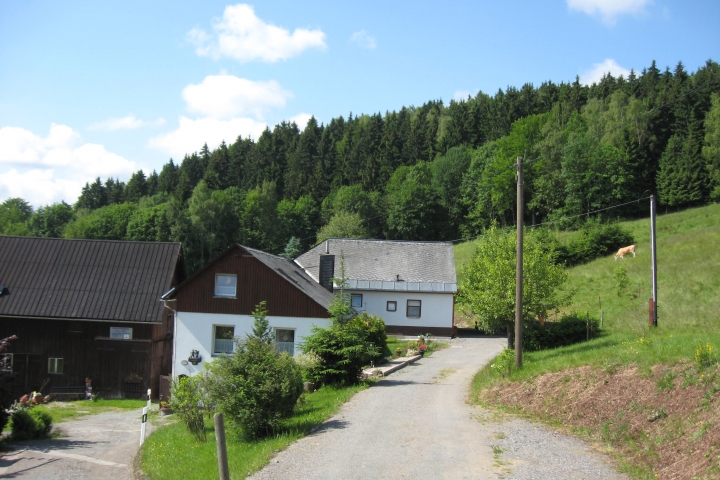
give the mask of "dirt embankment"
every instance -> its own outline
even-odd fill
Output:
[[[478,399],[483,403],[506,406],[586,434],[596,440],[612,446],[628,469],[642,476],[673,479],[720,478],[720,376],[719,367],[698,370],[689,363],[669,367],[659,366],[643,371],[635,367],[623,368],[609,367],[604,369],[584,367],[544,375],[522,382],[503,381],[483,391]]]

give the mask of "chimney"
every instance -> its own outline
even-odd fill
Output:
[[[335,255],[320,255],[319,274],[319,281],[320,285],[327,289],[331,294],[333,291],[333,279],[334,275]]]

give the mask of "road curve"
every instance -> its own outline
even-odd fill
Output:
[[[278,479],[371,479],[446,478],[450,479],[481,478],[615,479],[626,478],[615,473],[608,461],[578,440],[519,419],[502,418],[466,403],[469,385],[474,373],[501,350],[506,340],[498,338],[453,339],[451,347],[419,360],[354,396],[341,410],[313,433],[278,453],[265,468],[249,477],[256,480]]]

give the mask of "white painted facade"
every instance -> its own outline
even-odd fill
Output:
[[[175,331],[173,343],[172,377],[183,375],[192,376],[203,370],[204,364],[211,361],[219,355],[213,354],[214,348],[214,334],[216,326],[227,327],[232,326],[236,337],[243,338],[252,331],[254,320],[251,315],[216,314],[188,312],[175,312]],[[311,334],[312,327],[327,328],[332,324],[332,320],[325,318],[308,318],[267,316],[271,329],[281,329],[294,330],[295,355],[299,352],[299,346],[307,336]],[[203,361],[194,366],[187,361],[191,354],[192,350],[197,350]]]
[[[362,295],[362,307],[353,307],[354,311],[372,313],[378,315],[388,325],[422,327],[436,327],[451,328],[453,324],[453,294],[415,292],[405,291],[387,291],[355,290],[351,289],[347,291],[352,295],[357,294]],[[419,318],[407,316],[407,300],[421,300],[421,314]],[[387,311],[387,305],[389,301],[396,302],[396,311]]]

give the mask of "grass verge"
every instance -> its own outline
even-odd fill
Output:
[[[109,400],[105,399],[99,399],[95,401],[88,400],[64,401],[57,401],[35,406],[33,408],[47,412],[51,417],[54,424],[74,420],[82,416],[95,414],[110,411],[133,409],[141,410],[148,403],[142,400],[126,399]]]
[[[241,479],[265,466],[274,454],[305,435],[314,427],[322,423],[338,411],[342,404],[349,400],[355,393],[366,388],[370,383],[364,383],[357,386],[345,388],[324,387],[311,394],[303,394],[292,418],[287,420],[283,428],[275,437],[252,441],[246,441],[236,433],[229,430],[227,436],[228,459],[231,478]],[[188,478],[188,472],[192,472],[192,478],[218,478],[215,436],[212,421],[208,419],[206,423],[207,443],[197,443],[191,435],[183,423],[177,422],[158,429],[150,435],[142,447],[140,464],[143,472],[154,480]],[[231,426],[227,420],[226,425]]]

